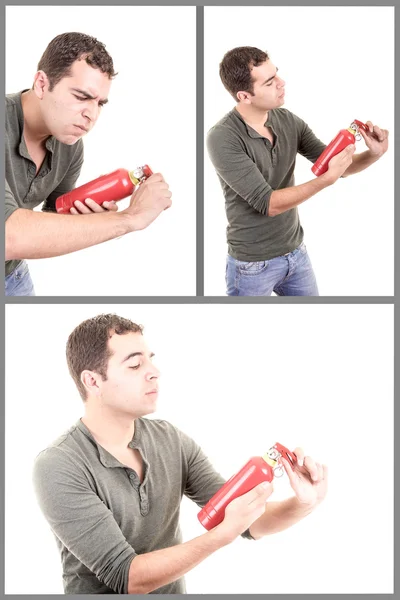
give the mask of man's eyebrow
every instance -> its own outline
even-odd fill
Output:
[[[272,76],[263,82],[261,85],[263,85],[267,83],[275,78],[277,73],[279,69],[277,68],[276,67],[276,72],[274,76]]]
[[[136,356],[143,356],[143,352],[132,352],[123,359],[121,364],[125,362],[131,358],[132,358]],[[154,357],[155,355],[154,353],[150,353],[150,358]]]
[[[83,90],[79,88],[71,88],[71,90],[76,92],[84,96],[88,99],[96,99],[96,98],[84,90]],[[108,103],[108,99],[102,99],[99,101],[103,104],[104,104]]]

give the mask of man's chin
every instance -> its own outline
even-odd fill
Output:
[[[58,136],[54,135],[55,139],[61,143],[65,144],[66,145],[73,145],[83,136],[70,135],[66,135]]]

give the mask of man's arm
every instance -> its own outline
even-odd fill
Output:
[[[35,461],[33,479],[36,495],[41,509],[53,532],[65,547],[101,581],[117,593],[148,593],[178,579],[218,549],[230,543],[263,513],[266,501],[273,489],[270,484],[262,484],[234,501],[227,507],[224,521],[213,530],[183,544],[149,553],[137,554],[124,537],[112,513],[90,486],[86,472],[58,447],[52,447],[41,453]]]
[[[323,189],[333,184],[340,178],[351,162],[355,147],[352,145],[346,148],[330,160],[328,171],[319,177],[300,185],[273,191],[270,197],[269,204],[268,215],[272,217],[276,216],[300,204],[313,196]]]
[[[173,547],[136,556],[132,561],[129,571],[128,593],[139,594],[148,593],[157,589],[180,578],[217,550],[230,543],[242,533],[263,513],[266,500],[272,492],[272,486],[268,483],[264,483],[257,486],[252,490],[231,502],[226,509],[224,521],[212,530],[188,542]]]
[[[171,193],[161,174],[157,173],[153,175],[141,185],[139,189],[133,193],[129,207],[120,213],[109,212],[97,214],[73,215],[62,215],[47,213],[41,213],[18,208],[7,218],[5,230],[6,260],[19,259],[45,258],[58,256],[80,250],[146,227],[164,210],[171,205]]]
[[[351,157],[354,151],[354,146],[349,146],[330,161],[328,172],[322,176],[300,185],[277,190],[273,190],[251,158],[245,152],[239,140],[228,131],[221,131],[211,130],[207,137],[207,147],[210,158],[220,178],[253,208],[258,212],[269,217],[274,217],[297,206],[337,180],[351,163]],[[325,146],[320,142],[316,143],[314,134],[307,127],[306,134],[302,135],[299,151],[308,158],[316,158],[320,149]]]

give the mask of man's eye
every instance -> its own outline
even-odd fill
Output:
[[[140,363],[139,365],[133,366],[128,367],[131,369],[135,369],[135,370],[139,368],[140,367]]]
[[[84,97],[80,97],[76,95],[74,95],[75,98],[81,101],[85,101],[87,99]]]

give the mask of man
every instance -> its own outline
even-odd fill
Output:
[[[183,576],[215,551],[232,542],[240,535],[254,539],[286,529],[310,513],[324,499],[327,489],[327,469],[296,448],[298,463],[294,469],[283,463],[296,496],[283,502],[264,504],[272,491],[271,483],[261,485],[228,504],[223,522],[214,529],[182,544],[179,522],[180,503],[184,493],[202,508],[225,481],[215,471],[199,446],[185,434],[166,421],[143,418],[156,410],[159,385],[159,372],[153,362],[154,355],[145,343],[141,326],[111,313],[84,321],[69,336],[66,352],[70,372],[84,401],[85,414],[77,423],[35,459],[34,484],[40,507],[54,534],[62,557],[64,589],[67,594],[104,593],[185,593]]]
[[[330,161],[327,173],[298,186],[293,185],[296,154],[300,153],[314,163],[325,148],[324,144],[316,137],[304,121],[282,107],[285,101],[285,82],[278,74],[278,70],[265,52],[253,47],[238,47],[226,53],[220,65],[221,80],[236,102],[236,106],[209,131],[207,145],[210,158],[216,170],[224,193],[228,226],[227,231],[228,251],[226,275],[227,294],[234,296],[269,296],[273,292],[281,296],[318,296],[318,289],[314,273],[303,242],[303,230],[299,221],[297,206],[343,177],[363,170],[378,160],[388,149],[388,132],[368,122],[369,132],[360,132],[368,148],[364,153],[354,155],[355,145],[349,146]]]
[[[74,188],[83,163],[83,137],[94,127],[108,96],[112,79],[115,75],[112,59],[101,42],[90,36],[79,33],[63,33],[51,41],[39,62],[32,89],[6,96],[5,169],[6,173],[5,194],[5,226],[6,266],[5,293],[10,296],[34,295],[33,285],[25,259],[53,257],[76,251],[146,227],[165,209],[171,205],[171,193],[161,174],[155,173],[133,193],[129,207],[118,215],[115,201],[100,206],[90,199],[75,203],[70,215],[54,215],[56,198]],[[30,210],[44,202],[43,213]]]

